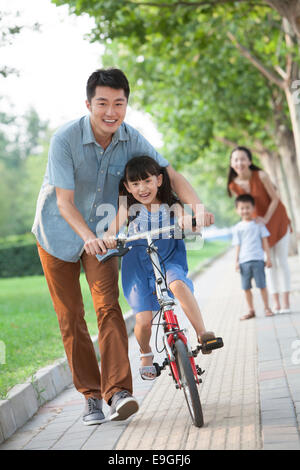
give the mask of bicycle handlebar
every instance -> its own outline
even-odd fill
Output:
[[[189,232],[184,233],[184,232],[179,226],[174,224],[174,225],[163,227],[153,230],[142,232],[140,232],[130,236],[126,236],[125,234],[120,234],[114,238],[117,242],[117,248],[109,249],[108,252],[103,255],[96,255],[97,259],[102,262],[106,261],[112,257],[116,256],[121,257],[125,255],[130,249],[124,245],[127,243],[138,240],[143,239],[151,240],[156,238],[156,236],[165,233],[170,233],[173,231],[174,237],[170,236],[169,238],[174,238],[176,233],[181,234],[181,238],[185,238],[185,236]],[[192,217],[192,226],[196,227],[196,219]],[[202,236],[201,232],[196,234]],[[195,232],[190,232],[190,234],[195,234]]]
[[[141,239],[155,239],[156,236],[161,234],[170,232],[170,235],[173,230],[175,236],[176,232],[181,234],[183,239],[185,236],[185,234],[182,228],[181,228],[176,224],[172,224],[174,225],[159,228],[157,229],[152,230],[143,232],[139,232],[135,234],[128,237],[125,235],[121,234],[115,238],[116,241],[120,241],[124,244],[133,241]],[[192,217],[192,226],[195,227],[196,225],[196,219]],[[195,234],[195,232],[190,232],[190,234]],[[170,236],[169,238],[174,238]]]

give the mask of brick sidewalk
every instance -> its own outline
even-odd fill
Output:
[[[140,411],[126,422],[105,423],[99,426],[84,427],[81,422],[83,399],[73,387],[69,387],[56,398],[43,406],[30,421],[0,446],[0,450],[11,449],[126,449],[130,450],[163,449],[183,450],[202,449],[256,449],[287,448],[300,449],[299,430],[300,397],[299,392],[299,364],[293,363],[291,359],[300,356],[294,348],[300,336],[300,270],[297,258],[291,258],[293,286],[292,301],[293,313],[265,319],[258,292],[254,289],[255,303],[258,307],[256,319],[240,322],[238,317],[245,312],[245,303],[238,274],[234,272],[233,254],[231,250],[194,280],[196,294],[203,313],[207,329],[212,330],[224,339],[224,348],[205,356],[200,354],[196,360],[205,372],[202,376],[203,382],[199,388],[205,423],[201,430],[192,426],[182,391],[176,390],[167,370],[154,382],[141,381],[138,372],[138,346],[133,336],[128,339],[134,384],[134,393],[140,404]],[[188,325],[192,345],[195,345],[195,338]],[[183,327],[184,319],[180,316],[180,323]],[[153,334],[152,347],[155,352],[154,339]],[[103,411],[108,415],[108,405]]]

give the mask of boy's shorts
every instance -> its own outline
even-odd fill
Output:
[[[240,264],[240,268],[242,287],[243,290],[248,290],[252,288],[251,281],[253,277],[255,280],[256,287],[261,289],[266,287],[266,283],[264,267],[264,260],[253,260],[246,262]]]

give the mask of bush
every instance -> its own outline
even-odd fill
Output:
[[[43,272],[37,250],[35,238],[32,234],[27,234],[23,235],[6,237],[0,240],[0,278],[17,277],[43,274]]]

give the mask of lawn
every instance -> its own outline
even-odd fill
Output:
[[[40,368],[63,356],[64,352],[57,321],[56,315],[53,309],[46,282],[43,276],[32,276],[28,277],[0,279],[0,399],[4,399],[9,389],[17,383],[21,383],[33,375]],[[228,245],[228,242],[210,242],[205,244],[201,251],[188,251],[188,261],[190,271],[194,271],[199,264],[225,250]],[[87,283],[83,274],[81,274],[81,283],[85,306],[86,315],[85,316],[90,334],[95,336],[98,332],[96,318]],[[129,311],[129,307],[120,289],[120,304],[123,312]]]

